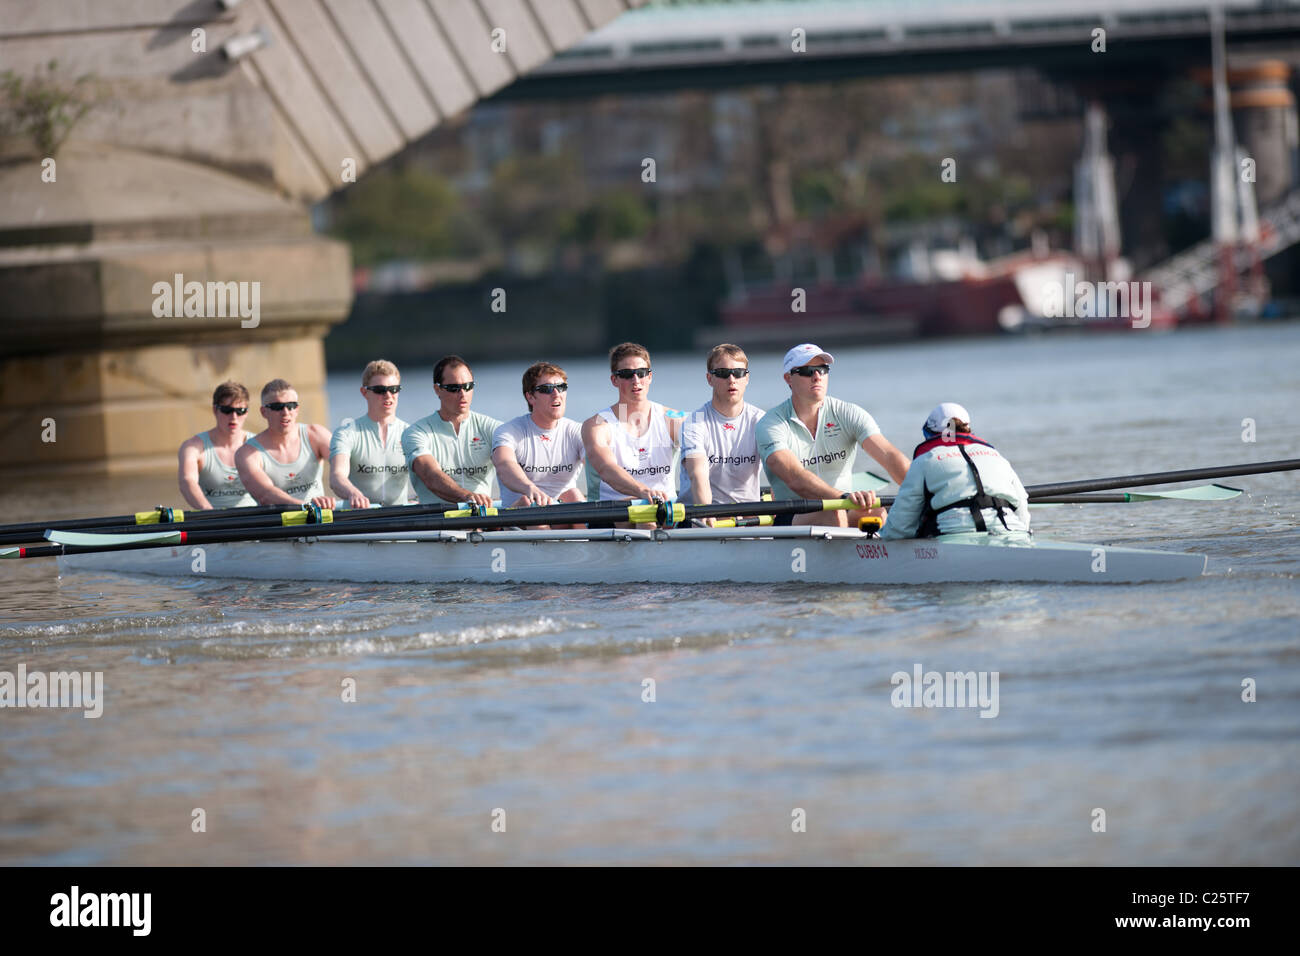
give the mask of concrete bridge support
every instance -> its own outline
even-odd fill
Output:
[[[347,247],[312,234],[307,205],[356,180],[370,168],[642,0],[136,0],[0,1],[0,67],[30,82],[37,77],[77,101],[98,100],[58,152],[37,147],[39,138],[19,131],[0,140],[0,443],[0,476],[153,471],[172,467],[181,440],[210,424],[210,394],[215,383],[231,376],[255,391],[272,376],[294,381],[304,402],[303,419],[327,423],[321,339],[348,314],[352,294]],[[154,288],[176,282],[258,291],[257,321],[203,298],[165,308]],[[11,118],[23,102],[0,103]]]

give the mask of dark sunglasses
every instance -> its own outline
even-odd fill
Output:
[[[299,406],[299,402],[274,402],[265,404],[266,408],[273,411],[296,410]]]
[[[473,390],[475,383],[471,381],[465,383],[455,384],[457,383],[442,384],[439,386],[445,390],[453,393],[463,391],[468,392]]]
[[[804,377],[813,377],[820,374],[825,375],[829,374],[829,366],[825,365],[798,366],[790,371]]]
[[[749,368],[715,368],[710,370],[710,374],[721,379],[733,378],[738,379],[745,377],[749,374]]]
[[[223,414],[233,414],[238,416],[242,416],[248,414],[248,408],[229,405],[216,405],[217,410]]]
[[[534,392],[545,394],[551,394],[557,391],[562,393],[567,391],[568,387],[568,383],[557,383],[555,384],[543,384],[535,386]]]
[[[396,394],[401,391],[401,385],[381,386],[365,386],[366,389],[377,395],[381,395],[389,393]]]
[[[613,375],[621,379],[629,380],[634,377],[643,379],[652,373],[650,368],[638,368],[634,369],[620,369],[613,372]]]

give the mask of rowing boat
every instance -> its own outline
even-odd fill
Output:
[[[991,582],[1132,583],[1196,578],[1205,572],[1206,556],[1034,538],[1026,534],[951,534],[937,538],[888,541],[857,529],[826,526],[691,528],[689,521],[712,518],[738,525],[773,515],[853,510],[851,500],[784,500],[690,506],[675,502],[586,502],[513,509],[428,509],[400,507],[335,519],[329,510],[315,509],[306,517],[292,513],[196,515],[190,521],[166,508],[131,515],[0,526],[0,541],[29,541],[38,527],[50,545],[0,548],[0,559],[57,558],[63,569],[224,578],[395,583],[479,582],[517,584],[692,583],[725,582],[766,584],[810,582],[859,586]],[[1030,502],[1226,501],[1241,495],[1241,490],[1219,486],[1107,495],[1112,490],[1210,478],[1300,470],[1300,458],[1036,485],[1025,488]],[[658,526],[658,530],[626,529],[555,531],[530,526],[611,522]]]
[[[880,585],[997,582],[1132,583],[1193,578],[1203,574],[1207,559],[1202,555],[972,533],[925,539],[888,541],[848,528],[802,526],[773,528],[687,528],[651,531],[628,529],[572,531],[435,531],[394,534],[348,534],[328,537],[218,543],[100,553],[71,553],[58,556],[60,569],[223,579],[269,579],[317,582],[565,584],[652,583],[686,584],[718,582]]]

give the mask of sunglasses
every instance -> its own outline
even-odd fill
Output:
[[[248,408],[229,405],[217,405],[216,408],[220,413],[230,415],[242,416],[248,414]]]
[[[629,380],[633,378],[643,379],[651,374],[651,368],[638,368],[634,369],[620,369],[613,372],[613,375],[624,380]]]
[[[749,368],[715,368],[710,370],[710,374],[720,379],[734,378],[739,379],[745,377],[749,374]]]
[[[468,392],[473,390],[475,383],[471,381],[464,383],[456,383],[440,384],[438,387],[453,393],[460,392]]]
[[[266,403],[264,407],[272,411],[295,410],[299,407],[299,403],[295,401],[293,402],[278,402]]]
[[[817,375],[828,375],[830,370],[828,365],[813,365],[809,366],[802,366],[794,368],[790,371],[804,377],[813,377]]]
[[[381,386],[377,386],[373,385],[369,386],[365,386],[365,388],[376,395],[390,394],[398,394],[401,390],[401,385]]]
[[[567,383],[558,383],[554,384],[543,384],[535,386],[533,390],[535,392],[545,394],[551,394],[557,391],[561,393],[566,392],[569,387]]]

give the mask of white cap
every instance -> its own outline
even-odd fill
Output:
[[[833,356],[813,344],[804,343],[795,347],[786,353],[783,364],[783,373],[789,373],[794,368],[809,364],[813,359],[822,358],[828,366],[834,363]]]
[[[950,421],[955,421],[970,426],[970,413],[962,406],[956,403],[944,402],[934,408],[929,415],[925,423],[925,428],[932,432],[941,433]]]

